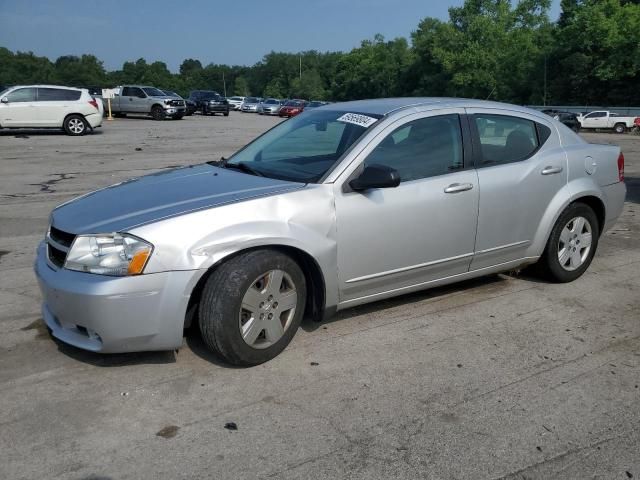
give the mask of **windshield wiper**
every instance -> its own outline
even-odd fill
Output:
[[[214,160],[206,162],[208,164],[214,166],[223,168],[225,167],[228,160],[228,159],[223,156],[222,155],[218,161]]]
[[[249,166],[246,162],[240,162],[236,164],[227,163],[223,164],[224,168],[234,168],[253,175],[262,177],[266,176],[263,173]]]

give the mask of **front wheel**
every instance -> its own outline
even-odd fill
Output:
[[[199,307],[199,324],[203,339],[208,348],[217,353],[231,364],[242,366],[258,365],[272,359],[282,352],[291,341],[297,330],[304,314],[306,298],[306,284],[303,272],[293,259],[277,250],[264,249],[251,251],[237,256],[219,266],[208,279],[205,285]]]
[[[74,114],[67,117],[64,122],[64,128],[65,132],[69,135],[75,136],[84,135],[87,130],[87,124],[85,118],[81,115]]]
[[[227,117],[229,116],[229,111],[225,111],[227,112],[224,112],[224,116]]]
[[[570,282],[580,277],[590,265],[596,250],[599,238],[599,226],[597,218],[592,208],[583,203],[577,202],[568,206],[555,223],[543,254],[538,263],[537,267],[543,275],[553,281],[563,283]]]
[[[154,106],[151,111],[152,118],[157,121],[163,120],[165,117],[165,113],[162,107],[158,106]]]

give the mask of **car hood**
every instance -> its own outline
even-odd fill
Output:
[[[205,164],[164,171],[133,179],[84,195],[59,206],[52,212],[51,223],[58,229],[75,234],[116,232],[125,231],[137,226],[198,210],[210,208],[263,196],[286,192],[303,188],[304,184],[289,182],[246,174],[235,170],[224,169]]]

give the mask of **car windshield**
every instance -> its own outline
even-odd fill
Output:
[[[146,87],[142,90],[149,96],[154,96],[152,97],[162,96],[166,96],[166,94],[160,90],[156,88],[152,87]]]
[[[324,105],[323,102],[317,101],[313,101],[308,104],[308,107],[319,107]]]
[[[258,99],[254,97],[248,97],[245,99],[245,103],[258,103]]]
[[[287,101],[285,104],[285,106],[293,106],[297,107],[302,106],[302,102],[298,101]]]
[[[6,88],[0,91],[0,98],[2,95],[3,97],[5,93],[9,91],[11,87],[7,88]]]
[[[274,99],[269,99],[265,101],[264,100],[264,104],[277,104],[280,103],[276,100]]]
[[[164,93],[168,96],[174,97],[178,97],[180,96],[176,93],[171,91],[164,91]]]
[[[278,125],[245,147],[230,158],[226,163],[226,167],[238,167],[266,177],[305,183],[314,183],[320,180],[324,175],[365,131],[368,127],[376,122],[382,116],[331,110],[327,111],[318,110],[302,114]]]

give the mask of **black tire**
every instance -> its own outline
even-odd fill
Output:
[[[117,118],[125,118],[127,116],[126,113],[114,113],[113,116]]]
[[[182,114],[177,115],[173,116],[173,119],[176,120],[180,120],[185,116]]]
[[[229,112],[227,111],[228,112],[224,112],[224,116],[227,117],[229,116]]]
[[[65,133],[72,136],[80,136],[86,134],[89,128],[89,127],[84,116],[77,114],[73,114],[66,117],[63,125]]]
[[[626,125],[622,123],[617,123],[619,124],[614,125],[614,129],[615,133],[622,134],[626,132]]]
[[[570,282],[578,278],[587,270],[592,260],[597,248],[600,233],[598,220],[592,208],[585,204],[580,202],[576,202],[568,206],[555,223],[542,256],[534,267],[537,272],[549,280],[560,283],[565,283]],[[560,237],[564,228],[568,225],[570,221],[577,217],[582,217],[587,221],[591,230],[591,248],[579,267],[574,270],[568,270],[562,266],[559,259]]]
[[[151,111],[151,115],[154,120],[159,121],[164,120],[165,118],[165,114],[164,109],[160,106],[156,105],[152,107]]]
[[[199,324],[203,340],[207,347],[231,364],[241,366],[251,366],[260,364],[272,359],[282,352],[291,341],[299,326],[304,314],[306,298],[306,287],[304,274],[296,262],[288,256],[276,250],[268,249],[260,249],[241,254],[220,265],[210,276],[205,283],[199,307]],[[297,298],[296,305],[287,326],[279,340],[263,348],[255,348],[244,341],[241,331],[241,318],[243,297],[262,275],[275,270],[283,271],[292,280]],[[257,323],[260,334],[257,341],[264,335],[265,343],[267,331],[259,328],[261,324]],[[254,322],[260,322],[256,314]]]

